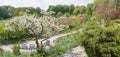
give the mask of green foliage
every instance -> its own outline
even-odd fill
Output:
[[[75,15],[82,14],[80,15],[85,14],[86,11],[86,7],[84,6],[78,6],[74,9],[73,14]]]
[[[79,9],[75,9],[73,12],[74,15],[78,15],[80,12],[80,10]]]
[[[64,15],[60,12],[59,11],[56,15],[57,18],[58,16],[58,18]]]
[[[82,42],[84,47],[85,47],[87,53],[89,57],[119,57],[120,56],[120,52],[118,51],[120,51],[119,47],[120,43],[120,37],[119,39],[120,35],[119,31],[120,33],[120,28],[116,26],[110,26],[106,27],[102,26],[97,22],[93,21],[95,22],[88,21],[90,22],[87,22],[87,24],[85,24],[83,28],[84,28],[82,33],[80,34],[80,38],[84,38],[79,42]]]
[[[70,5],[69,8],[69,13],[72,14],[73,14],[73,12],[75,8],[75,6],[74,5]]]
[[[120,0],[115,0],[115,5],[119,7],[120,7]]]
[[[0,9],[0,18],[3,18],[4,19],[12,17],[14,9],[13,7],[9,6],[1,6]]]
[[[48,57],[48,53],[45,48],[41,47],[39,49],[38,47],[38,51],[37,49],[39,55],[38,56],[44,57]]]
[[[115,19],[117,20],[113,20],[113,23],[119,24],[120,23],[120,19]]]
[[[21,42],[26,40],[30,40],[28,39],[31,38],[33,36],[29,36],[24,32],[26,31],[18,31],[14,32],[8,31],[5,30],[5,26],[4,25],[0,25],[0,42],[1,44],[5,44],[16,43],[20,41]],[[25,39],[26,37],[27,39]]]
[[[1,57],[30,57],[29,53],[21,53],[21,54],[17,56],[10,52],[4,52],[3,56]],[[37,55],[36,53],[35,55]]]
[[[64,14],[67,12],[72,13],[74,9],[74,5],[69,5],[71,6],[65,5],[60,5],[52,6],[53,5],[49,6],[48,10],[46,11],[51,11],[55,12],[55,14],[59,13],[60,12]]]
[[[65,15],[66,17],[70,17],[72,15],[70,13],[66,12]]]
[[[13,50],[13,54],[17,56],[18,55],[20,55],[20,47],[17,45],[12,48]]]
[[[0,26],[0,38],[2,38],[2,34],[4,33],[4,29],[5,25],[4,27],[1,23]]]
[[[93,14],[95,10],[95,6],[92,2],[91,4],[88,4],[86,8],[86,13],[85,13],[87,17],[88,20],[90,20],[92,16],[95,16]]]
[[[0,47],[0,56],[4,55],[3,54],[3,51]]]
[[[30,15],[34,15],[38,17],[41,16],[41,12],[40,14],[41,10],[41,9],[37,7],[38,8],[28,7],[15,8],[11,6],[0,6],[0,20],[3,20],[11,18],[16,16],[20,16],[25,14],[26,13]]]
[[[86,7],[85,6],[77,6],[76,8],[74,5],[56,5],[56,6],[49,6],[49,7],[47,11],[54,11],[55,13],[55,15],[57,14],[60,12],[64,15],[64,14],[67,15],[68,18],[70,16],[70,13],[71,15],[78,15],[78,14],[81,14],[82,15],[82,14],[85,14],[86,11]],[[57,15],[57,16],[59,16]],[[69,13],[69,14],[68,13]]]
[[[68,24],[70,30],[71,29],[79,29],[81,24],[81,22],[76,20],[73,21]]]
[[[40,53],[39,51],[39,53],[35,52],[33,52],[30,54],[26,53],[22,54],[24,53],[19,53],[19,47],[18,46],[14,46],[13,49],[13,53],[7,52],[6,52],[2,55],[6,56],[13,57],[46,57],[52,56],[50,57],[57,56],[63,54],[68,50],[70,50],[70,49],[75,47],[79,45],[79,44],[76,40],[74,36],[67,36],[69,37],[64,37],[60,38],[56,41],[55,46],[54,46],[49,49],[43,49],[39,48]],[[16,56],[16,55],[17,55],[18,56]]]
[[[114,6],[114,2],[116,2],[116,0],[107,0],[101,1],[99,0],[98,2],[98,0],[94,3],[96,3],[96,12],[99,17],[101,17],[101,19],[104,19],[106,23],[108,23],[108,19],[115,19],[119,17],[120,15],[120,9],[118,9],[118,6],[117,8],[115,4]],[[104,10],[103,11],[103,9],[104,9]]]
[[[30,57],[44,57],[39,55],[41,54],[34,52],[32,52],[30,55]]]
[[[70,50],[70,49],[75,47],[79,45],[76,41],[76,39],[72,36],[68,37],[65,37],[59,38],[56,42],[55,46],[50,48],[49,50],[45,50],[49,53],[47,54],[52,57],[55,56],[63,54],[68,50]]]

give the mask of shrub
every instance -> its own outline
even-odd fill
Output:
[[[120,35],[120,28],[116,26],[112,26],[104,27],[99,24],[96,23],[98,22],[95,22],[91,23],[93,22],[88,22],[84,27],[82,34],[81,33],[80,38],[83,38],[83,41],[82,42],[84,46],[89,57],[119,57],[120,55],[120,51],[119,53],[120,49],[120,47],[119,49],[120,45],[120,37],[119,39]]]
[[[0,56],[4,55],[3,54],[3,51],[0,47]]]
[[[37,56],[46,57],[48,56],[47,50],[46,52],[45,48],[41,48],[43,47],[39,48],[38,49],[39,52],[38,53],[39,55]]]
[[[10,52],[4,52],[3,56],[0,57],[30,57],[30,54],[29,53],[22,53],[19,55],[17,56]],[[37,57],[37,56],[34,56]],[[35,54],[36,55],[36,54]]]
[[[69,23],[68,22],[69,29],[72,29],[70,30],[74,29],[78,29],[82,26],[80,26],[81,24],[82,23],[77,20],[75,20],[73,21]]]
[[[48,50],[46,50],[49,56],[53,57],[59,55],[64,54],[66,51],[79,45],[75,38],[72,36],[68,37],[65,37],[59,38],[56,42],[54,47],[52,47]]]
[[[13,54],[16,55],[20,55],[20,47],[17,45],[12,48],[13,50]]]
[[[41,55],[35,52],[33,52],[29,55],[32,57],[41,57],[43,56],[39,56]]]

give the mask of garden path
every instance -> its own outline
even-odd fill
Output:
[[[85,52],[83,47],[79,46],[77,47],[76,47],[62,55],[61,56],[65,55],[64,56],[64,57],[68,57],[72,56],[73,57],[78,57],[76,56],[81,57],[87,57],[86,53]],[[49,38],[48,40],[50,40],[50,45],[54,45],[54,40],[56,40],[61,37],[62,37],[76,33],[78,32],[76,31],[82,31],[82,29],[78,29],[80,30],[74,31],[69,33],[56,35]],[[1,45],[0,48],[1,48],[5,51],[13,52],[12,51],[12,47],[17,44],[10,44],[8,45]],[[19,44],[23,44],[23,43],[28,45],[31,44],[35,44],[35,41],[33,40],[29,41],[27,41]],[[36,51],[34,50],[22,50],[22,49],[19,51],[24,52],[30,53],[32,51]],[[39,39],[39,42],[42,40],[44,39]]]
[[[88,57],[85,51],[84,47],[80,46],[76,46],[78,47],[73,48],[65,53],[65,54],[58,56],[56,57]]]

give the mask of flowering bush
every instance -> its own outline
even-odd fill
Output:
[[[39,18],[34,18],[36,17],[32,16],[22,15],[24,16],[16,17],[14,18],[9,21],[4,25],[6,26],[5,30],[8,30],[14,32],[20,30],[18,31],[24,30],[28,32],[26,33],[34,34],[34,33],[38,35],[39,35],[40,32],[41,34],[42,29],[42,25],[44,29],[44,34],[47,34],[45,33],[50,34],[52,33],[50,32],[54,33],[52,32],[58,32],[64,29],[61,29],[63,28],[59,26],[62,26],[58,23],[56,18],[48,16],[44,16]]]
[[[5,25],[6,26],[5,30],[12,31],[14,33],[17,31],[23,31],[28,34],[31,35],[33,35],[35,37],[37,48],[39,48],[39,44],[38,39],[43,36],[45,36],[47,38],[54,34],[55,34],[65,29],[63,29],[63,25],[62,27],[61,24],[56,20],[59,20],[55,18],[48,15],[45,15],[41,17],[35,18],[37,17],[32,16],[22,15],[24,16],[16,17],[8,21]]]

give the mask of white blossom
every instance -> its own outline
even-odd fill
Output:
[[[38,35],[41,33],[42,29],[42,24],[43,26],[44,30],[43,28],[44,32],[43,30],[44,34],[43,35],[47,34],[52,35],[54,33],[56,33],[65,29],[62,28],[65,26],[62,26],[58,23],[60,22],[56,20],[59,20],[55,18],[50,16],[45,16],[37,18],[36,18],[33,16],[32,16],[22,15],[24,16],[16,17],[8,21],[5,25],[6,25],[6,29],[5,30],[15,31],[18,30],[26,30],[29,32],[27,33],[33,34],[34,33]]]

